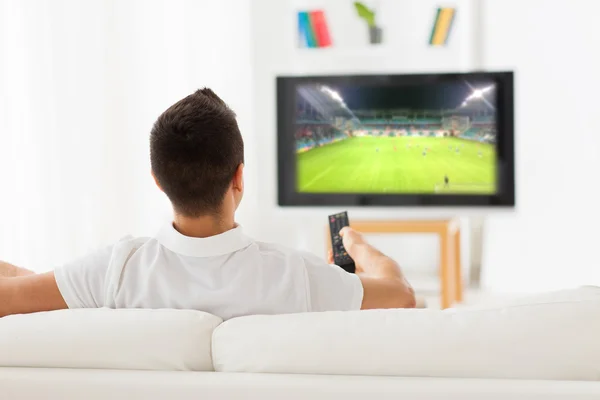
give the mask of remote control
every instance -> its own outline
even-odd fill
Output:
[[[342,238],[339,233],[343,227],[349,226],[349,221],[347,212],[344,212],[328,216],[332,244],[332,248],[335,264],[339,266],[348,272],[355,273],[355,265],[354,261],[347,252],[343,245]]]

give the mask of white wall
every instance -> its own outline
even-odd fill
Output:
[[[438,2],[431,0],[389,0],[373,2],[378,4],[379,23],[383,26],[385,44],[379,47],[368,47],[365,25],[355,16],[352,1],[342,0],[255,0],[252,7],[254,66],[254,78],[255,134],[259,151],[258,168],[260,172],[258,214],[263,222],[255,233],[266,240],[275,240],[320,254],[324,253],[326,215],[341,208],[281,208],[277,206],[276,181],[276,114],[275,79],[276,75],[315,74],[444,71],[472,70],[473,60],[471,41],[471,1],[454,1],[459,10],[449,45],[444,48],[432,48],[427,45]],[[414,236],[408,235],[390,240],[376,239],[376,243],[399,260],[410,276],[422,273],[436,273],[439,257],[436,237],[424,235]],[[298,10],[324,8],[335,46],[330,49],[296,49],[296,14]],[[466,210],[423,210],[411,208],[365,209],[355,208],[349,210],[351,219],[431,218],[468,215]],[[463,218],[464,237],[463,244],[463,267],[469,266],[469,245],[468,218]]]
[[[593,53],[599,47],[600,29],[593,18],[600,10],[600,3],[584,1],[455,0],[459,12],[450,46],[441,50],[426,47],[436,2],[429,0],[379,0],[387,44],[380,49],[352,48],[365,37],[362,24],[351,16],[351,0],[229,0],[86,0],[3,0],[0,7],[0,257],[42,271],[126,233],[151,234],[168,208],[165,198],[155,190],[149,176],[147,137],[152,122],[165,107],[204,84],[213,87],[236,109],[246,141],[247,192],[239,218],[250,233],[264,240],[273,240],[321,253],[324,243],[324,216],[338,209],[280,209],[276,204],[275,102],[274,77],[278,74],[467,70],[480,67],[516,70],[517,210],[489,216],[484,230],[483,285],[497,291],[533,291],[583,284],[600,284],[600,271],[597,264],[595,227],[600,221],[594,176],[600,169],[599,144],[600,121],[596,118],[599,60]],[[295,50],[295,10],[324,4],[338,48],[327,50]],[[385,242],[409,270],[434,271],[438,256],[435,238],[407,237],[393,243]],[[447,216],[456,210],[350,209],[351,217],[372,219]],[[483,4],[483,20],[477,23],[476,4]],[[462,262],[468,265],[468,250]]]
[[[211,86],[236,110],[242,131],[247,138],[252,136],[253,120],[251,72],[250,1],[170,0],[3,0],[0,5],[0,257],[41,272],[103,244],[113,241],[126,234],[150,235],[169,213],[168,202],[155,188],[149,174],[148,133],[158,114],[175,101],[203,86]],[[240,211],[240,220],[247,225],[253,225],[255,197],[251,189],[256,184],[255,153],[252,140],[247,140],[249,197]]]
[[[482,279],[485,287],[498,291],[537,291],[586,284],[600,284],[600,265],[598,261],[599,188],[596,180],[600,167],[600,120],[598,116],[600,85],[600,58],[597,53],[600,48],[600,26],[595,18],[600,12],[600,2],[580,0],[528,0],[489,0],[484,3],[483,59],[486,69],[514,69],[516,73],[516,103],[517,211],[513,213],[489,218],[486,228]]]

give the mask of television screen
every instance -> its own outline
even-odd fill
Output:
[[[512,166],[512,73],[477,74],[279,78],[278,90],[279,118],[280,165],[279,172],[280,204],[289,205],[514,205],[514,172]]]

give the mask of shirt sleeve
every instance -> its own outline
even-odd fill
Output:
[[[362,283],[356,274],[349,273],[336,265],[330,265],[312,254],[308,254],[304,256],[308,278],[309,292],[311,304],[311,311],[343,311],[360,310],[363,298],[363,288]]]
[[[70,309],[79,308],[99,308],[104,306],[104,290],[107,273],[114,246],[110,246],[73,261],[59,268],[54,271],[56,283],[63,298]]]

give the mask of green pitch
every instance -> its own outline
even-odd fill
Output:
[[[297,154],[297,168],[298,174],[297,191],[307,193],[456,193],[490,194],[496,192],[496,157],[494,145],[486,144],[455,138],[411,137],[355,137]],[[444,184],[444,175],[449,177],[449,186]],[[428,149],[427,154],[423,157],[424,148]]]

